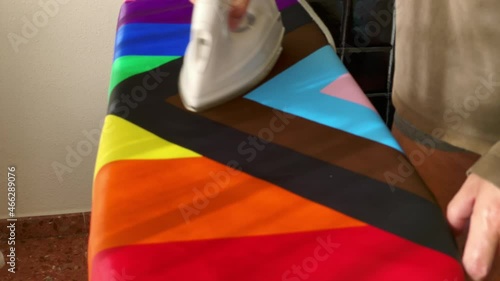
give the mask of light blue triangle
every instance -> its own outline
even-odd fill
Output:
[[[357,104],[321,93],[324,88],[341,76],[348,72],[331,47],[325,46],[283,72],[245,96],[246,98],[275,109],[291,114],[361,137],[386,145],[402,152],[402,150],[379,115],[372,110]]]

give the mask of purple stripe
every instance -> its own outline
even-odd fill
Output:
[[[276,0],[276,2],[280,11],[282,11],[287,8],[293,5],[294,4],[298,3],[298,0]]]
[[[191,22],[192,9],[193,7],[191,3],[187,0],[137,0],[133,1],[126,1],[123,5],[119,15],[118,28],[125,24],[134,23],[162,23],[183,24],[187,24]]]
[[[190,23],[192,14],[192,4],[187,0],[126,0],[122,6],[119,17],[118,28],[125,24],[134,23],[170,23],[177,24]],[[292,5],[297,3],[297,0],[276,0],[278,6],[280,11],[285,9]],[[254,1],[262,1],[260,0],[251,0]]]

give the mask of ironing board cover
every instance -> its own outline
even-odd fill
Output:
[[[300,4],[293,0],[277,0],[286,30],[283,54],[266,81],[246,95],[212,110],[197,114],[186,111],[181,104],[178,93],[178,78],[184,52],[188,43],[192,6],[187,0],[130,0],[124,2],[119,18],[109,97],[109,111],[103,128],[94,179],[92,217],[88,254],[89,278],[95,281],[183,280],[231,281],[260,280],[352,280],[459,281],[464,279],[453,240],[443,216],[422,181],[414,172],[380,117],[337,57],[317,25]]]

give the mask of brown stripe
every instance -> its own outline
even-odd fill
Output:
[[[266,81],[277,75],[309,55],[328,44],[324,35],[315,23],[309,23],[286,34],[283,40],[282,47],[283,45],[283,51],[275,66],[266,79]]]
[[[402,180],[395,185],[433,201],[432,196],[425,188],[423,181],[414,173],[406,177],[398,169],[410,163],[396,150],[369,140],[362,138],[297,117],[290,120],[285,129],[280,132],[276,129],[283,126],[281,119],[277,118],[273,109],[243,98],[239,98],[210,110],[200,113],[204,117],[252,135],[265,134],[266,129],[272,129],[274,135],[273,142],[301,153],[386,183],[386,175],[390,173]],[[282,55],[271,73],[266,79],[270,79],[327,44],[324,36],[316,25],[312,23],[299,28],[285,36],[283,44],[284,49]],[[180,108],[184,108],[179,96],[173,96],[166,101]],[[388,194],[392,191],[388,187]]]

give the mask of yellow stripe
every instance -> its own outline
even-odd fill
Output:
[[[94,178],[103,166],[112,162],[122,160],[147,160],[170,159],[176,159],[201,157],[201,155],[177,145],[169,142],[153,134],[146,130],[119,117],[112,115],[106,117],[103,129],[94,174]]]

